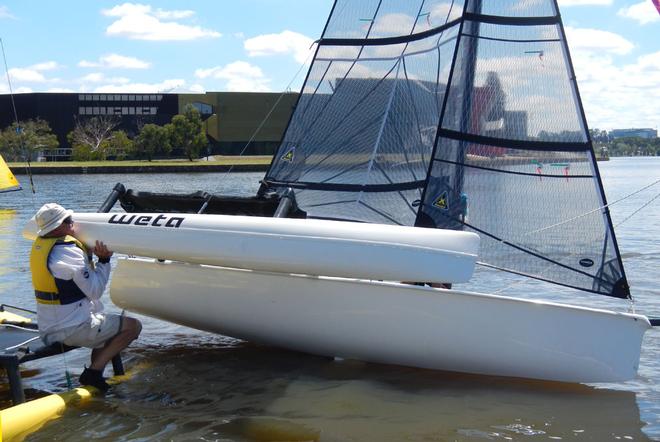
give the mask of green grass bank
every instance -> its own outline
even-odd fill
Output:
[[[194,173],[225,172],[230,170],[238,172],[266,172],[273,157],[267,156],[218,156],[192,161],[182,160],[126,161],[91,161],[87,162],[81,161],[34,163],[30,165],[31,173],[35,175],[42,174],[84,174],[107,173]],[[24,175],[28,173],[27,163],[9,163],[10,170],[16,175]]]

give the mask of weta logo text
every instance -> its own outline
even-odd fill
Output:
[[[131,224],[139,226],[149,226],[166,227],[179,228],[185,217],[171,217],[160,214],[156,216],[142,215],[129,215],[125,214],[119,215],[116,214],[111,216],[107,223],[114,224]]]

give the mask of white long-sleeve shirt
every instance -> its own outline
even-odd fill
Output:
[[[89,259],[81,249],[74,244],[56,244],[53,248],[48,259],[48,267],[52,275],[56,278],[66,280],[72,280],[87,297],[75,303],[61,305],[37,304],[39,329],[43,340],[47,343],[63,339],[69,331],[74,329],[81,324],[90,321],[93,314],[102,312],[103,305],[100,299],[103,294],[109,279],[111,267],[110,263],[98,263],[94,268],[90,264]]]

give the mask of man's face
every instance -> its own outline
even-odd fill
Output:
[[[66,234],[74,236],[75,232],[75,223],[72,217],[70,216],[63,221],[62,226],[66,228]]]
[[[58,237],[68,235],[75,236],[75,224],[71,216],[69,216],[55,229],[48,234],[49,237]]]

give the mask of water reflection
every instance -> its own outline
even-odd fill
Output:
[[[62,420],[52,423],[31,440],[98,438],[102,440],[302,440],[343,441],[347,440],[410,441],[478,440],[534,438],[572,439],[579,436],[592,440],[623,438],[645,439],[634,392],[596,389],[586,386],[468,375],[328,359],[243,343],[198,347],[178,346],[139,349],[132,355],[146,366],[130,380],[116,387],[110,396],[69,412]]]
[[[0,277],[8,273],[9,269],[7,265],[10,258],[12,256],[11,251],[11,236],[13,232],[12,227],[15,221],[14,220],[16,216],[16,210],[12,209],[0,209]],[[4,288],[4,278],[3,281],[0,285],[0,293]]]

